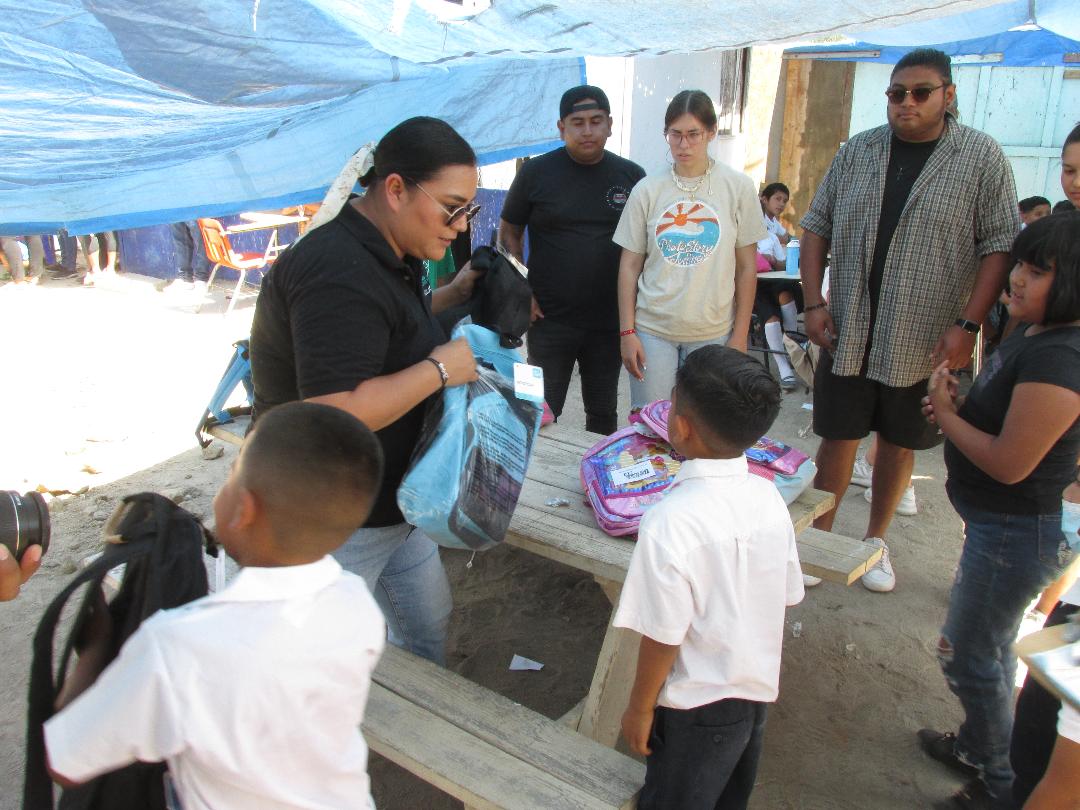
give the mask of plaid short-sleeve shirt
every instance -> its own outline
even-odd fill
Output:
[[[928,377],[934,366],[929,355],[942,334],[959,316],[972,292],[980,259],[991,253],[1008,251],[1020,227],[1012,169],[997,141],[946,116],[946,126],[939,142],[911,189],[886,256],[866,377],[890,386],[906,387]],[[869,336],[870,298],[868,283],[881,211],[892,138],[890,127],[886,125],[854,135],[838,152],[800,225],[831,242],[829,309],[839,334],[832,373],[849,377],[860,374]]]

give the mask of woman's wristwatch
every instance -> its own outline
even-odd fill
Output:
[[[431,356],[429,356],[424,359],[433,364],[436,368],[440,376],[441,382],[440,390],[446,387],[449,380],[449,375],[443,363]]]

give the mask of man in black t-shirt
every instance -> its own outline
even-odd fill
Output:
[[[948,110],[955,97],[949,57],[938,50],[920,49],[908,53],[895,65],[886,94],[888,124],[857,134],[841,147],[802,221],[801,263],[807,335],[824,350],[815,372],[814,430],[821,438],[815,487],[834,493],[839,504],[850,481],[860,440],[876,430],[877,458],[871,474],[872,502],[865,540],[883,549],[880,561],[861,578],[865,587],[875,592],[890,592],[896,583],[885,539],[894,512],[909,485],[915,451],[932,447],[941,442],[937,429],[922,418],[921,403],[931,371],[945,359],[956,369],[968,364],[981,323],[1003,288],[1009,266],[1008,251],[1019,228],[1012,170],[999,145],[986,135],[958,123]],[[831,252],[829,301],[821,295],[826,257]],[[836,508],[814,521],[818,529],[830,530]]]
[[[543,368],[546,400],[556,417],[561,414],[575,362],[579,365],[587,430],[603,434],[613,433],[617,426],[617,390],[622,366],[618,333],[617,284],[620,249],[611,239],[631,189],[646,174],[639,165],[604,150],[612,125],[609,100],[600,88],[585,85],[568,90],[561,99],[558,129],[566,146],[526,162],[512,183],[502,210],[499,241],[518,258],[524,261],[524,233],[529,228],[529,279],[533,294],[533,324],[528,334],[529,361]]]

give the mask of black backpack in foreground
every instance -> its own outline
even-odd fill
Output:
[[[499,335],[501,345],[508,348],[517,348],[523,344],[522,337],[530,326],[532,292],[527,279],[518,268],[522,266],[501,248],[480,246],[470,258],[473,268],[484,273],[477,280],[472,297],[464,303],[439,313],[436,318],[449,336],[458,321],[467,316],[471,317],[473,323],[486,327]]]
[[[54,714],[54,704],[66,677],[75,643],[90,616],[106,575],[118,565],[127,564],[120,589],[107,608],[114,627],[109,662],[115,658],[122,646],[144,620],[157,611],[182,605],[209,593],[203,550],[217,557],[217,543],[199,519],[160,494],[144,493],[127,496],[106,524],[106,549],[101,556],[74,577],[45,610],[34,637],[30,680],[23,810],[54,810],[53,785],[47,771],[43,723]],[[165,764],[138,763],[102,775],[78,787],[62,793],[58,807],[63,810],[165,810],[164,779]],[[54,668],[54,636],[64,607],[79,587],[88,586],[68,637],[63,641],[59,668]]]

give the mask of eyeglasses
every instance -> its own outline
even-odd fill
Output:
[[[679,146],[684,139],[690,145],[696,145],[700,143],[706,134],[703,130],[691,130],[685,133],[675,130],[665,130],[664,135],[668,143],[673,146]]]
[[[888,88],[885,93],[890,102],[894,104],[900,104],[904,102],[908,94],[912,96],[916,103],[925,103],[936,90],[948,86],[948,84],[943,84],[932,87],[918,87],[911,89],[900,86]]]
[[[466,223],[470,222],[481,209],[481,205],[476,203],[471,203],[452,209],[449,208],[438,200],[431,194],[418,182],[405,178],[411,182],[442,209],[446,213],[447,219],[445,224],[450,227],[463,218]]]

